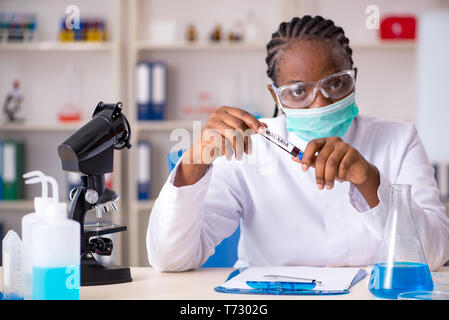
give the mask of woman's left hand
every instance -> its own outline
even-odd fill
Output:
[[[298,158],[292,157],[293,160],[302,164],[302,170],[307,171],[309,167],[314,167],[315,171],[316,183],[319,189],[333,189],[335,179],[340,182],[349,181],[355,185],[365,198],[372,208],[378,204],[377,190],[380,183],[379,172],[377,168],[366,160],[357,150],[338,137],[329,137],[311,140],[306,147],[301,162]]]

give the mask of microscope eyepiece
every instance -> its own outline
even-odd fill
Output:
[[[114,145],[114,149],[118,150],[122,149],[126,147],[129,149],[131,146],[130,142],[131,136],[131,131],[128,120],[126,118],[122,113],[122,103],[120,102],[113,104],[104,104],[103,102],[99,102],[94,112],[93,117],[98,115],[104,118],[109,121],[113,124],[116,122],[118,124],[113,126],[116,131],[117,142]]]
[[[59,146],[58,150],[59,156],[62,162],[62,167],[64,171],[78,172],[91,175],[98,175],[112,172],[113,168],[113,149],[119,150],[125,148],[130,148],[131,130],[128,121],[122,112],[122,103],[110,104],[106,104],[99,102],[94,112],[91,120],[77,131]]]

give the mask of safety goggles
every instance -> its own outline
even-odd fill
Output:
[[[355,85],[355,74],[354,70],[345,70],[328,76],[316,82],[299,82],[283,86],[278,88],[272,83],[272,87],[283,106],[290,108],[305,108],[312,104],[316,97],[317,91],[320,90],[324,97],[329,98],[336,101],[344,97],[354,89]]]

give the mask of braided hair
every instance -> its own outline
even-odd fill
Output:
[[[306,15],[301,18],[295,17],[289,22],[282,22],[279,27],[278,31],[272,34],[271,40],[267,45],[267,55],[265,60],[267,65],[267,75],[275,84],[277,83],[276,72],[277,62],[280,50],[281,49],[285,49],[292,40],[314,40],[327,40],[331,45],[340,47],[344,53],[348,58],[351,69],[353,65],[352,54],[352,50],[349,46],[349,40],[345,35],[344,31],[341,27],[335,26],[333,20],[325,19],[321,16],[310,17],[310,15]],[[276,117],[278,113],[278,106],[276,105],[273,117]]]

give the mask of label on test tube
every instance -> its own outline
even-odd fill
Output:
[[[268,128],[264,128],[262,132],[264,133],[262,133],[266,138],[275,143],[282,148],[288,152],[291,153],[294,147],[294,145],[293,145],[287,141],[285,139],[274,133],[270,130]]]
[[[274,133],[270,130],[268,128],[262,127],[261,127],[258,132],[259,133],[264,136],[264,137],[292,155],[299,158],[300,161],[302,161],[303,151],[289,142],[284,138]]]

